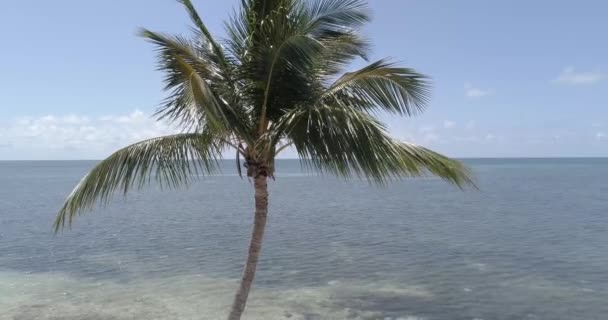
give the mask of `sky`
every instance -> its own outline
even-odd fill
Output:
[[[608,156],[608,2],[601,0],[561,1],[538,0],[486,1],[368,0],[374,19],[362,32],[374,43],[372,59],[390,57],[431,77],[433,82],[433,94],[427,112],[412,118],[383,117],[394,137],[429,147],[453,157],[575,157]],[[0,12],[3,47],[0,62],[0,160],[85,159],[102,159],[120,147],[153,136],[171,133],[177,130],[170,124],[156,122],[151,115],[165,95],[162,89],[162,74],[156,70],[153,46],[136,35],[139,26],[170,33],[187,33],[190,27],[188,16],[177,2],[172,0],[85,1],[79,0],[5,1]],[[223,21],[238,4],[238,0],[192,0],[210,29],[218,38],[224,35]],[[295,157],[291,150],[285,157]]]

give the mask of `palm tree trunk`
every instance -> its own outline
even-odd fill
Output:
[[[245,308],[250,289],[254,279],[259,256],[261,251],[262,242],[267,218],[268,206],[268,199],[267,178],[266,174],[261,174],[256,171],[254,177],[255,197],[255,217],[246,264],[244,269],[240,286],[235,296],[233,304],[229,315],[228,320],[240,320],[243,312]]]

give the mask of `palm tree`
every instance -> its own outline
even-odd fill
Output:
[[[254,277],[263,239],[268,210],[267,180],[275,176],[274,159],[287,148],[295,149],[304,165],[320,172],[345,177],[361,177],[380,184],[396,178],[434,174],[460,187],[471,183],[467,169],[460,163],[425,148],[391,138],[385,126],[376,116],[381,113],[409,116],[422,112],[428,100],[429,86],[427,78],[412,69],[400,67],[386,59],[373,62],[359,70],[343,73],[353,60],[368,57],[369,44],[358,31],[369,19],[365,0],[245,0],[226,25],[227,37],[219,41],[212,36],[189,0],[179,0],[188,12],[194,25],[192,36],[172,36],[143,29],[140,34],[156,47],[159,70],[164,71],[168,96],[157,112],[158,118],[175,122],[183,127],[182,133],[150,139],[120,149],[94,167],[71,192],[57,216],[54,227],[58,231],[71,224],[74,217],[91,208],[98,201],[106,202],[118,189],[123,192],[146,185],[153,179],[162,185],[174,187],[186,184],[194,176],[216,171],[223,152],[231,148],[236,156],[236,168],[241,176],[241,161],[248,177],[254,181],[255,207],[253,229],[244,272],[229,315],[230,320],[241,319]]]

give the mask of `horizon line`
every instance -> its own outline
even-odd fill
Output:
[[[608,155],[606,156],[501,156],[487,156],[465,157],[450,157],[450,158],[459,160],[492,159],[511,159],[515,160],[520,159],[608,159]],[[101,161],[105,159],[0,159],[0,162],[37,161]],[[299,158],[278,158],[277,160],[302,160]],[[236,160],[236,158],[222,158],[218,160]]]

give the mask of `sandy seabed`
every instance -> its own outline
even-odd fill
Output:
[[[109,320],[222,319],[226,316],[237,281],[233,279],[215,279],[200,275],[178,276],[153,279],[139,279],[123,282],[80,279],[63,274],[26,274],[14,272],[1,272],[0,277],[0,310],[4,310],[0,315],[1,320],[60,320]],[[263,288],[255,288],[247,307],[245,319],[258,320],[290,319],[297,320],[332,319],[375,320],[416,320],[421,318],[411,315],[387,317],[378,311],[371,310],[369,297],[393,300],[403,298],[432,299],[431,293],[420,287],[397,286],[389,284],[344,283],[331,280],[327,285],[318,287],[306,287],[283,290]]]

